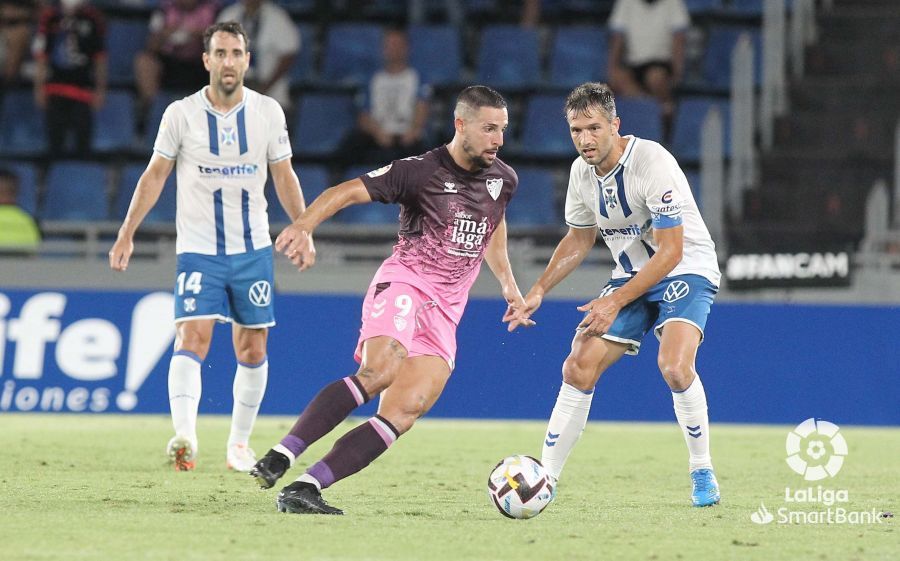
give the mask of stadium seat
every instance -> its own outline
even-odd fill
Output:
[[[33,216],[35,216],[37,211],[38,190],[36,170],[34,166],[28,163],[0,160],[0,168],[11,172],[16,175],[18,179],[19,189],[16,202],[18,206]]]
[[[108,219],[108,210],[107,189],[108,183],[106,167],[100,164],[75,161],[61,161],[52,165],[48,172],[46,182],[46,191],[39,215],[42,220],[100,221]]]
[[[762,55],[760,33],[758,28],[738,27],[713,27],[710,32],[706,45],[703,66],[703,74],[705,82],[715,88],[725,90],[730,89],[731,73],[731,59],[733,50],[739,38],[742,33],[749,33],[754,49],[754,84],[761,85]]]
[[[729,0],[725,7],[725,11],[732,14],[746,16],[762,16],[764,0]]]
[[[517,25],[492,25],[483,28],[480,35],[480,44],[477,57],[477,82],[498,88],[525,88],[542,82],[539,60],[539,38],[537,30],[524,28]]]
[[[607,81],[608,35],[606,31],[595,26],[559,26],[555,35],[550,56],[550,85],[570,88],[589,81]]]
[[[175,221],[176,215],[176,173],[174,169],[167,179],[157,202],[144,219],[144,223],[171,223]],[[118,220],[124,219],[138,181],[145,168],[144,164],[131,164],[123,167],[120,176],[115,202],[114,217]]]
[[[563,114],[565,96],[539,94],[531,96],[528,100],[520,143],[520,147],[518,151],[525,155],[555,157],[570,156],[575,157],[576,153],[568,130],[568,126]]]
[[[660,104],[651,98],[620,98],[616,100],[617,112],[621,120],[620,131],[622,135],[632,134],[638,137],[661,142],[663,138]]]
[[[133,97],[130,92],[122,91],[112,91],[108,93],[104,106],[95,114],[92,143],[93,149],[98,152],[113,152],[132,149],[135,136],[135,110]]]
[[[163,115],[168,105],[182,97],[171,92],[160,92],[153,101],[147,115],[143,142],[147,150],[152,150]]]
[[[691,15],[714,12],[722,9],[723,0],[685,0],[685,4],[688,10]]]
[[[436,26],[414,26],[409,29],[410,57],[410,65],[418,71],[423,82],[430,84],[454,84],[458,82],[462,63],[461,57],[462,47],[459,31],[450,25]]]
[[[46,151],[46,143],[43,112],[38,110],[34,102],[32,90],[17,90],[7,92],[3,97],[0,109],[0,154],[7,156],[16,156],[37,155]]]
[[[314,82],[316,77],[315,61],[317,41],[316,38],[316,27],[308,23],[298,24],[298,29],[301,39],[301,46],[300,51],[295,59],[290,71],[290,82],[292,86]]]
[[[330,156],[338,147],[348,132],[354,127],[356,111],[352,96],[348,94],[310,94],[300,97],[294,125],[292,145],[295,154],[306,156]]]
[[[723,152],[726,158],[730,155],[730,116],[729,101],[717,98],[687,98],[680,101],[674,118],[671,144],[672,152],[678,159],[690,162],[699,161],[700,153],[700,133],[702,129],[702,124],[710,108],[714,106],[719,108],[723,124]]]
[[[397,225],[399,217],[399,204],[385,204],[378,202],[372,202],[366,204],[354,205],[340,211],[335,217],[339,222],[347,224]],[[373,170],[373,166],[357,166],[345,170],[340,179],[344,181],[358,177]]]
[[[382,30],[379,25],[356,23],[354,24],[339,24],[329,27],[326,40],[325,51],[321,74],[323,81],[334,84],[357,86],[365,84],[380,67],[382,63]]]
[[[548,169],[535,167],[517,167],[517,171],[519,182],[516,192],[507,210],[507,223],[514,226],[557,226],[561,224],[561,220],[556,208],[556,194],[554,173]]]
[[[306,165],[300,166],[294,165],[294,169],[300,181],[307,207],[325,188],[329,187],[330,175],[326,167],[318,165]],[[265,194],[267,199],[269,220],[270,224],[285,224],[291,221],[281,204],[279,200],[270,175],[266,185]]]
[[[134,84],[134,58],[140,50],[144,49],[149,31],[148,22],[142,19],[111,19],[108,24],[107,31],[107,43],[109,82],[111,86],[129,86]]]
[[[703,211],[702,194],[699,171],[685,171],[685,174],[696,202],[699,210]]]

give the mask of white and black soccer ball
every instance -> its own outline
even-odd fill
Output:
[[[514,455],[503,459],[491,472],[488,483],[488,493],[493,503],[504,516],[516,519],[527,519],[536,516],[546,508],[554,498],[554,484],[541,463],[535,458],[525,455]]]

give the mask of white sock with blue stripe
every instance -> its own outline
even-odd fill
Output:
[[[711,458],[709,448],[709,426],[705,391],[698,374],[696,376],[690,386],[681,392],[672,392],[675,414],[683,433],[689,452],[689,471],[703,468],[712,469]]]
[[[233,385],[233,396],[234,400],[230,435],[228,441],[228,445],[240,444],[247,445],[266,389],[268,373],[268,363],[266,359],[256,365],[238,362]]]
[[[590,409],[593,395],[593,391],[586,393],[564,382],[561,387],[557,400],[552,412],[544,439],[542,450],[541,462],[552,477],[558,479],[568,457],[584,430]]]
[[[196,427],[199,402],[201,395],[201,359],[194,353],[187,351],[177,351],[171,359],[168,377],[168,392],[171,413],[175,434],[186,437],[193,443],[196,454],[197,440]]]

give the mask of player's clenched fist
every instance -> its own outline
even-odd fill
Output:
[[[109,252],[109,261],[111,269],[118,271],[125,271],[127,267],[134,248],[133,240],[125,238],[118,238]]]
[[[314,266],[316,256],[316,252],[313,240],[311,235],[303,226],[296,224],[291,224],[282,231],[276,239],[275,247],[277,251],[282,252],[302,271]]]

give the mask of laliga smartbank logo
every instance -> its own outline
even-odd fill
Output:
[[[814,487],[810,486],[794,488],[787,486],[784,490],[784,505],[771,512],[763,502],[750,516],[752,522],[763,525],[775,522],[779,524],[879,524],[892,515],[875,509],[861,511],[847,509],[851,496],[847,489],[834,489],[819,484]],[[788,433],[785,444],[787,465],[807,482],[818,481],[834,478],[841,470],[848,452],[848,446],[838,426],[827,421],[811,418],[804,421]]]
[[[138,392],[151,372],[171,345],[174,337],[173,316],[173,294],[160,292],[148,294],[139,299],[130,310],[130,327],[125,342],[120,326],[104,317],[87,317],[73,318],[66,312],[69,296],[56,292],[42,292],[31,295],[24,300],[17,314],[11,314],[12,306],[8,295],[0,294],[0,411],[39,411],[104,412],[114,406],[120,411],[131,411],[138,405]],[[128,349],[124,375],[118,365],[122,352]],[[129,317],[120,311],[116,317],[121,325]],[[5,351],[9,351],[8,360],[4,360]],[[5,362],[11,368],[4,372]]]

